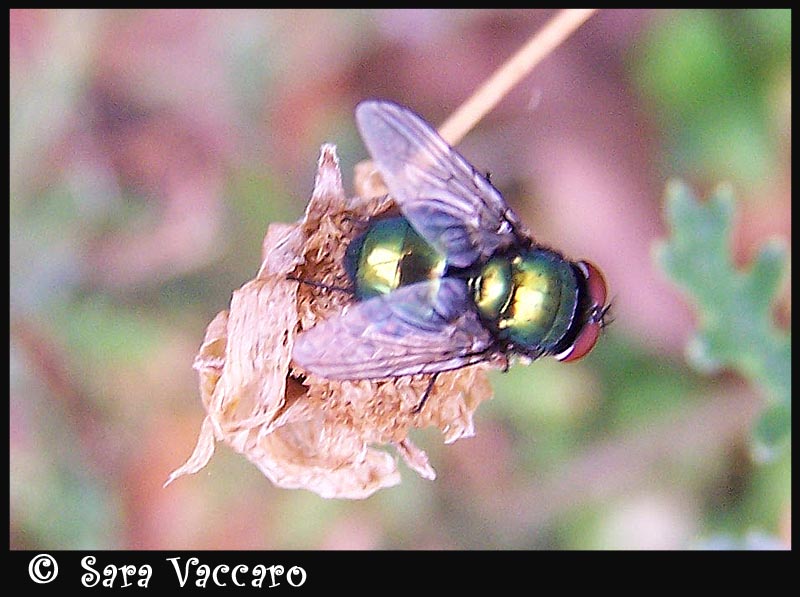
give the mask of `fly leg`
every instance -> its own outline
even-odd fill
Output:
[[[309,285],[313,287],[331,291],[343,292],[351,295],[354,293],[353,289],[329,285],[311,280],[304,279],[296,277],[292,275],[287,275],[287,279],[290,280]]]
[[[429,382],[423,395],[419,403],[412,411],[413,414],[417,414],[421,411],[431,392],[439,373],[440,372],[436,372],[431,375]]]
[[[481,352],[467,354],[465,357],[469,357],[478,356],[482,358],[469,362],[470,365],[482,362],[492,362],[497,366],[501,368],[503,372],[508,372],[510,365],[509,359],[505,353],[494,348],[490,348]],[[431,392],[439,374],[442,371],[437,371],[432,374],[428,384],[420,402],[412,411],[413,414],[417,414],[421,411]]]

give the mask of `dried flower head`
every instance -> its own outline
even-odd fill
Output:
[[[356,197],[346,199],[334,145],[322,145],[314,191],[303,218],[295,224],[271,224],[264,239],[261,266],[256,277],[234,292],[229,310],[219,313],[209,325],[194,365],[199,374],[202,399],[207,412],[194,453],[184,465],[171,474],[166,484],[183,475],[196,472],[208,464],[216,441],[222,441],[244,455],[279,487],[309,489],[324,497],[365,498],[379,489],[400,483],[395,457],[381,446],[392,444],[408,466],[427,479],[436,478],[425,453],[408,439],[409,430],[433,425],[441,429],[447,443],[473,434],[473,414],[479,403],[491,397],[491,390],[481,364],[439,374],[423,410],[414,412],[431,380],[428,374],[387,380],[329,381],[305,372],[290,361],[296,334],[341,311],[354,297],[337,289],[348,285],[343,263],[347,246],[371,218],[395,207],[379,176],[367,161],[356,166]],[[316,284],[298,283],[297,279],[311,281]]]

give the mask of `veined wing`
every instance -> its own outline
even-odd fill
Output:
[[[465,281],[449,278],[404,286],[388,294],[350,305],[342,314],[323,321],[298,336],[293,349],[293,358],[296,364],[311,372],[328,379],[379,379],[456,369],[485,360],[493,341],[491,335],[482,325],[468,298],[468,289]]]
[[[356,121],[365,144],[385,182],[401,211],[423,238],[444,255],[451,264],[458,267],[467,267],[513,244],[519,235],[524,235],[524,227],[497,190],[458,153],[453,149],[422,119],[406,108],[387,101],[364,101],[356,109]]]

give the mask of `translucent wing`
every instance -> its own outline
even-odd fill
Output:
[[[356,108],[356,121],[365,144],[384,180],[401,211],[423,238],[443,254],[453,266],[466,267],[513,244],[519,235],[526,235],[519,219],[507,205],[499,192],[458,153],[453,149],[422,119],[404,107],[386,101],[364,101]]]
[[[300,367],[327,379],[378,379],[451,370],[485,360],[493,338],[482,325],[469,300],[467,284],[461,280],[446,278],[436,281],[424,282],[402,287],[392,292],[352,305],[340,315],[324,321],[299,335],[293,348],[293,359]]]

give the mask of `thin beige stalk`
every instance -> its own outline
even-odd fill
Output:
[[[516,85],[543,59],[588,19],[598,9],[563,9],[540,30],[514,55],[502,66],[441,125],[439,132],[448,144],[455,145]]]

